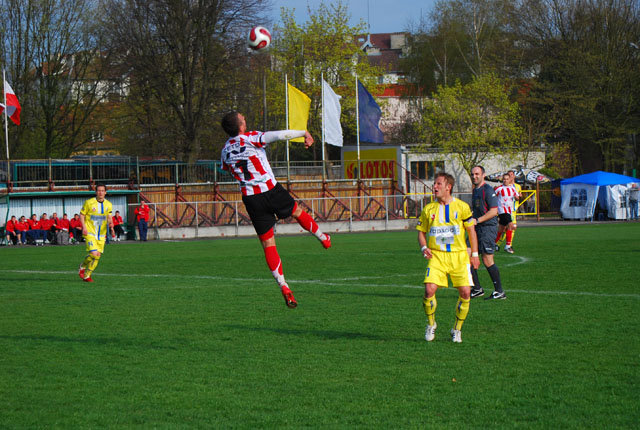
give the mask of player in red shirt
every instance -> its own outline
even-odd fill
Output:
[[[66,213],[65,212],[62,219],[58,219],[54,226],[56,230],[56,243],[60,245],[68,245],[70,236],[70,222]]]
[[[5,227],[5,231],[6,235],[7,245],[17,245],[18,241],[18,236],[16,230],[17,219],[13,215],[10,220],[6,223]]]
[[[50,243],[54,243],[55,233],[56,232],[51,230],[55,222],[51,219],[49,219],[47,214],[43,213],[40,220],[40,227],[45,233],[45,239]]]
[[[230,112],[224,116],[221,123],[222,127],[229,137],[221,153],[222,167],[233,175],[240,185],[243,202],[263,247],[267,264],[280,288],[286,304],[290,308],[295,308],[297,303],[283,275],[282,263],[276,247],[273,228],[278,219],[294,217],[300,226],[316,236],[324,248],[331,248],[331,239],[329,235],[322,232],[313,218],[299,207],[294,199],[276,180],[267,158],[265,148],[267,144],[277,141],[304,137],[304,143],[307,148],[313,144],[313,138],[306,130],[288,130],[264,132],[256,131],[247,131],[245,117],[237,112]]]
[[[505,252],[513,254],[514,252],[511,246],[512,244],[513,233],[516,227],[514,223],[512,214],[514,211],[515,203],[520,196],[515,186],[510,183],[510,176],[508,172],[503,175],[503,185],[498,186],[495,190],[498,201],[498,210],[499,226],[497,236],[495,240],[496,246],[497,247],[500,240],[506,229],[506,239]]]
[[[22,215],[16,224],[16,231],[20,236],[20,242],[22,245],[26,244],[27,231],[29,230],[29,226],[25,217],[23,216]]]
[[[124,235],[123,223],[123,219],[121,216],[119,211],[116,211],[114,216],[112,217],[114,226],[114,232],[116,233],[116,237],[115,239],[116,241],[120,241],[122,236]]]
[[[46,236],[46,232],[42,229],[40,221],[37,218],[37,214],[32,214],[31,218],[28,221],[29,226],[29,230],[26,235],[33,241],[36,246],[43,246]]]
[[[74,214],[74,217],[69,221],[70,225],[70,236],[73,243],[78,243],[83,241],[82,232],[82,224],[80,219],[79,214]]]
[[[136,217],[138,225],[140,240],[143,241],[147,241],[147,236],[149,216],[150,209],[148,205],[143,201],[142,201],[139,207],[134,210]]]

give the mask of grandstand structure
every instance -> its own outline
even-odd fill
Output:
[[[3,225],[12,214],[16,216],[56,212],[72,215],[79,211],[84,200],[93,195],[96,183],[105,183],[108,188],[108,198],[124,217],[131,240],[135,232],[135,216],[132,210],[143,200],[151,207],[150,226],[153,238],[185,238],[253,235],[253,228],[241,200],[241,195],[236,181],[230,174],[222,170],[218,160],[203,160],[192,164],[170,160],[141,161],[135,157],[113,156],[83,156],[64,160],[18,160],[0,164],[0,221]],[[324,164],[316,162],[271,163],[276,177],[319,223],[331,223],[326,231],[340,231],[394,229],[407,229],[408,220],[418,214],[423,202],[415,203],[418,196],[406,194],[401,183],[408,180],[422,182],[422,187],[428,187],[427,183],[414,178],[396,180],[397,176],[412,176],[401,165],[393,166],[399,174],[392,177],[345,178],[342,161]],[[299,226],[291,221],[278,224],[279,231],[295,233]],[[383,176],[380,169],[368,176]],[[421,196],[430,201],[430,195]],[[377,169],[378,163],[371,162]]]
[[[135,221],[134,208],[143,200],[151,207],[150,220],[151,238],[173,239],[208,237],[249,236],[255,233],[241,200],[241,194],[236,181],[228,172],[222,170],[218,160],[202,160],[191,164],[173,160],[141,160],[135,157],[119,156],[81,156],[63,160],[18,160],[0,163],[0,226],[12,215],[28,217],[32,214],[53,213],[72,215],[79,212],[84,200],[94,195],[95,183],[105,183],[108,188],[108,198],[124,218],[129,239],[135,238]],[[272,162],[272,167],[277,178],[327,232],[410,229],[424,206],[432,200],[431,185],[434,176],[439,170],[455,171],[455,165],[440,156],[420,154],[411,156],[402,148],[388,148],[383,149],[391,154],[382,159],[372,158],[381,155],[380,149],[373,148],[368,159],[366,147],[361,150],[364,158],[357,160],[349,156],[349,147],[345,148],[342,160],[327,162]],[[302,231],[296,222],[291,220],[277,223],[278,232],[295,234]],[[539,189],[530,201],[537,215],[545,199]],[[462,185],[456,188],[458,197],[470,202],[470,189]]]

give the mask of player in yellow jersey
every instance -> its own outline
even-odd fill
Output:
[[[82,226],[82,232],[88,254],[80,266],[79,271],[79,276],[86,282],[93,282],[91,275],[97,266],[100,258],[103,252],[106,239],[109,229],[112,236],[114,236],[112,216],[112,204],[105,198],[107,190],[105,184],[96,184],[96,197],[86,200],[82,208],[80,215],[80,219]]]
[[[478,246],[471,209],[467,203],[455,198],[451,194],[456,179],[449,174],[443,172],[436,175],[433,191],[437,201],[428,204],[423,210],[417,227],[419,244],[424,257],[429,260],[424,281],[425,289],[423,305],[427,319],[427,326],[425,332],[425,340],[430,341],[434,340],[436,327],[435,312],[437,304],[435,294],[439,287],[448,288],[448,275],[451,279],[453,286],[458,289],[459,296],[456,306],[454,327],[451,331],[452,340],[457,343],[461,343],[461,328],[468,313],[470,301],[470,289],[473,284],[470,274],[470,263],[475,268],[479,268]],[[467,252],[465,232],[468,236],[472,253],[470,258]]]

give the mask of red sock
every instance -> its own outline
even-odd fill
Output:
[[[506,233],[506,244],[507,246],[511,246],[513,234],[513,231],[511,230],[507,230]]]
[[[498,232],[497,236],[495,240],[495,243],[498,244],[501,238],[502,234],[503,233]]]
[[[264,249],[266,261],[269,268],[272,272],[272,274],[280,286],[286,284],[283,274],[282,263],[279,254],[278,254],[276,246],[270,246]]]
[[[300,226],[307,231],[308,231],[315,234],[318,229],[318,225],[308,213],[304,211],[302,211],[301,215],[296,219]]]

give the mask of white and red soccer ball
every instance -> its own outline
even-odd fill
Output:
[[[248,45],[252,50],[257,51],[267,48],[270,44],[271,40],[271,35],[269,31],[264,27],[260,26],[256,26],[251,29],[248,35],[247,42]]]

